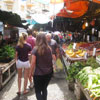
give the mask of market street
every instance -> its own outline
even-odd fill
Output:
[[[67,81],[65,80],[65,76],[64,72],[58,72],[57,74],[56,72],[50,83],[48,87],[48,100],[76,100],[75,96],[73,92],[69,91]],[[17,91],[17,75],[15,75],[7,84],[0,92],[0,100],[36,100],[34,89],[34,88],[31,90],[30,91],[27,95],[23,95],[23,93],[19,98],[16,93]]]

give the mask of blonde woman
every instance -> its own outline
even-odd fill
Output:
[[[52,58],[52,52],[50,48],[47,43],[47,41],[45,35],[46,34],[40,33],[42,34],[38,34],[36,40],[36,46],[33,48],[32,53],[31,68],[29,77],[30,75],[30,78],[32,74],[33,75],[34,81],[35,91],[37,100],[47,100],[47,87],[49,83],[49,82],[51,79],[53,73]],[[34,76],[33,74],[34,71]]]
[[[22,36],[19,37],[19,39],[18,43],[16,47],[16,65],[18,72],[18,90],[17,94],[20,95],[21,93],[21,83],[22,73],[22,69],[24,69],[24,90],[23,94],[24,94],[28,93],[27,89],[25,88],[27,88],[28,78],[29,74],[30,64],[28,57],[28,52],[29,54],[32,49],[30,45],[26,42],[27,36],[26,34],[22,33]]]

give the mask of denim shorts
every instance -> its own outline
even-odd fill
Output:
[[[31,62],[27,61],[24,62],[18,59],[16,62],[16,67],[19,68],[30,68],[30,63]]]

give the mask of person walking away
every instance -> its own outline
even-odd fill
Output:
[[[48,44],[51,48],[52,49],[53,61],[54,70],[56,70],[56,66],[57,68],[56,64],[57,56],[58,46],[57,42],[53,39],[51,39],[51,35],[52,34],[48,33],[47,32],[46,37]]]
[[[27,40],[26,39],[27,43],[29,43],[31,45],[32,49],[34,48],[36,39],[32,36],[32,30],[30,29],[27,30],[28,35]],[[30,78],[29,79],[30,83],[29,88],[32,89],[33,87],[32,77]],[[29,55],[30,64],[31,62],[31,57],[32,59],[31,54],[31,52]]]
[[[31,46],[26,42],[27,36],[26,34],[22,33],[22,34],[19,38],[18,45],[17,43],[16,50],[16,58],[15,56],[16,61],[16,65],[18,73],[18,90],[17,94],[20,95],[21,93],[21,83],[22,73],[22,69],[24,69],[24,92],[22,93],[26,94],[28,92],[26,88],[27,88],[28,79],[29,73],[30,63],[28,57],[29,52],[32,50]]]
[[[27,43],[28,43],[32,46],[32,50],[33,49],[35,45],[36,37],[35,39],[32,35],[32,30],[30,29],[27,30],[28,35],[27,40],[26,39]]]
[[[52,57],[52,53],[51,49],[48,44],[46,38],[45,34],[41,33],[37,35],[36,41],[36,45],[32,51],[32,60],[31,65],[30,76],[29,74],[30,78],[32,74],[33,74],[35,90],[37,100],[47,100],[47,87],[51,79],[53,72]],[[34,75],[33,73],[34,71]]]

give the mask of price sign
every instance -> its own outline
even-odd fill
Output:
[[[94,34],[94,30],[96,29],[92,28],[92,34]]]
[[[87,41],[91,40],[90,39],[90,36],[88,34],[87,36]]]
[[[96,54],[96,48],[93,48],[93,56],[97,55]]]
[[[77,49],[76,48],[77,43],[74,43],[73,45],[73,49]]]
[[[84,59],[87,59],[87,52],[85,52],[84,57]]]
[[[98,33],[98,37],[100,38],[100,30]]]

